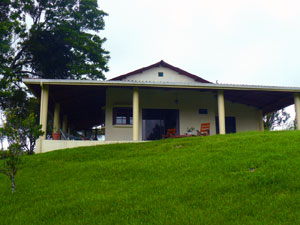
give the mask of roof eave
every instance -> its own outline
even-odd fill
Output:
[[[239,90],[268,91],[291,92],[300,92],[300,87],[294,87],[272,86],[245,85],[222,84],[206,83],[184,83],[162,82],[143,82],[121,81],[116,81],[112,80],[106,81],[82,80],[70,80],[48,79],[25,79],[21,80],[28,86],[33,85],[41,85],[45,84],[52,85],[83,85],[102,86],[137,87],[150,87],[171,88],[194,89],[202,89],[225,90]]]

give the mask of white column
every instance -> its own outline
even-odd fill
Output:
[[[294,93],[294,100],[295,106],[296,118],[297,126],[297,130],[300,130],[300,98],[299,93]]]
[[[64,115],[63,118],[63,122],[62,129],[65,134],[67,132],[67,128],[68,120],[67,115]]]
[[[224,134],[226,133],[225,122],[225,109],[224,96],[224,92],[223,90],[219,90],[218,93],[218,109],[219,125],[219,132],[220,134]]]
[[[55,103],[54,113],[53,128],[53,132],[56,133],[60,133],[60,105],[59,103]]]
[[[133,88],[133,141],[138,141],[139,139],[139,89],[137,88]]]
[[[260,131],[264,131],[264,126],[263,115],[263,111],[260,109],[258,112],[259,116],[258,114],[259,124],[259,129]]]
[[[42,85],[41,88],[41,93],[40,110],[40,125],[42,125],[42,130],[44,133],[40,138],[40,139],[44,139],[46,138],[47,124],[48,105],[49,91],[49,86],[47,85]]]

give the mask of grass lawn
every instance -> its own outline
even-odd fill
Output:
[[[232,135],[173,139],[134,144],[119,144],[63,150],[30,156],[23,157],[23,164],[16,178],[16,193],[12,195],[8,178],[0,174],[0,224],[7,225],[54,224],[88,224],[163,224],[252,224],[300,224],[300,131],[285,131],[283,132],[252,132]]]

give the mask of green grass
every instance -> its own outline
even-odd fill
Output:
[[[0,224],[9,225],[51,224],[55,225],[64,224],[163,224],[273,224],[300,224],[300,131],[286,131],[284,132],[268,132],[262,133],[254,132],[222,136],[198,137],[166,140],[134,144],[120,144],[64,150],[24,157],[22,166],[16,179],[16,194],[11,193],[9,179],[0,174]]]

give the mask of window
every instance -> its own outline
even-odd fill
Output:
[[[199,114],[208,114],[208,109],[199,109]]]
[[[158,77],[163,77],[164,76],[163,72],[158,72]]]
[[[119,107],[117,108],[113,108],[113,125],[131,125],[133,124],[132,109],[132,108]]]

